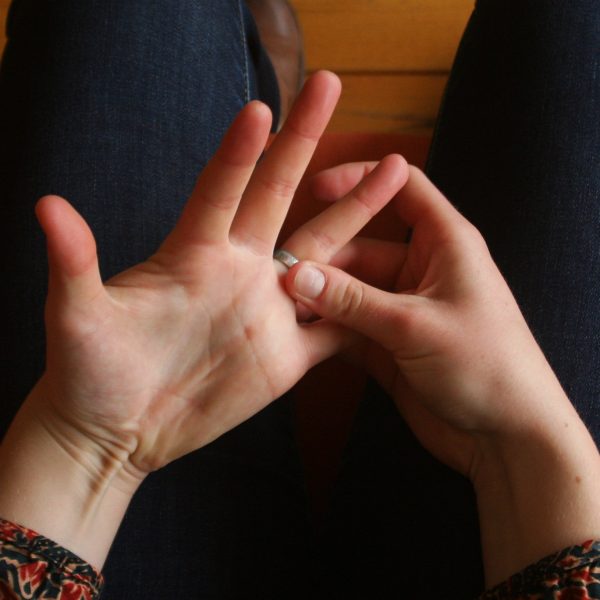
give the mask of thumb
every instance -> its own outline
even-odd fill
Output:
[[[46,236],[50,274],[49,289],[52,294],[59,294],[62,300],[84,301],[93,297],[103,288],[99,270],[94,237],[88,225],[75,209],[65,200],[58,196],[45,196],[39,200],[35,208],[38,220]]]
[[[389,350],[397,349],[404,333],[414,320],[416,310],[422,300],[418,297],[386,292],[370,286],[335,267],[304,261],[291,268],[286,277],[286,286],[289,294],[321,317],[357,331],[377,342]]]

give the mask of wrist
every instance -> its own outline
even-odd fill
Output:
[[[110,456],[73,430],[61,439],[60,434],[69,428],[67,424],[59,432],[53,418],[46,409],[48,403],[38,385],[26,400],[8,431],[0,447],[0,517],[31,529],[65,547],[100,570],[128,505],[142,479],[137,473],[130,472],[122,457]]]
[[[480,441],[480,457],[472,478],[477,496],[487,585],[491,586],[499,583],[528,565],[560,549],[600,537],[600,455],[589,433],[566,398],[565,404],[546,414],[542,414],[530,424],[512,432],[487,436]]]

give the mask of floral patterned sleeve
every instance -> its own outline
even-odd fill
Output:
[[[92,566],[50,540],[28,529],[0,519],[0,600],[12,600],[52,598],[58,600],[98,600],[102,589],[104,579]],[[478,600],[600,600],[600,541],[590,541],[578,546],[574,546],[546,558],[531,566],[480,596]]]
[[[103,583],[102,575],[90,565],[52,541],[24,527],[0,519],[0,600],[40,599],[73,600],[94,600],[99,598]]]
[[[589,541],[581,545],[567,548],[528,567],[505,582],[480,596],[479,600],[600,600],[600,541]]]

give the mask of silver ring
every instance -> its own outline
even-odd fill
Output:
[[[289,269],[300,261],[292,254],[282,249],[277,249],[274,253],[273,258],[278,261],[285,265]]]

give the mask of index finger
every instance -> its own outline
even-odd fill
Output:
[[[425,225],[439,236],[448,237],[457,231],[457,227],[465,226],[468,222],[442,193],[420,169],[411,165],[407,182],[394,199],[394,205],[398,214],[404,223],[414,229]]]

